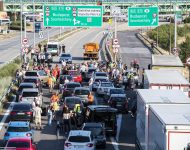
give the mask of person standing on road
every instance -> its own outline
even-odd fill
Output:
[[[52,76],[49,76],[47,83],[48,83],[49,89],[50,94],[53,90],[53,81]]]
[[[36,106],[34,109],[34,112],[35,124],[37,130],[39,124],[39,128],[42,129],[41,124],[41,118],[42,110],[37,103]]]
[[[69,111],[68,107],[66,107],[63,113],[64,127],[65,134],[68,134],[66,133],[70,131],[70,121],[71,115]]]
[[[51,126],[52,122],[53,115],[52,108],[50,105],[48,108],[47,114],[48,112],[48,125]]]

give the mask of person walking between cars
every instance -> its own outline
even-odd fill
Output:
[[[48,108],[47,114],[48,112],[48,125],[51,126],[52,122],[53,115],[52,108],[50,105]]]
[[[70,119],[71,115],[69,111],[68,107],[66,107],[63,113],[64,129],[66,135],[68,131],[69,133],[70,129]]]
[[[37,103],[36,106],[34,109],[34,112],[35,124],[37,130],[39,124],[39,129],[42,129],[41,124],[41,118],[42,110]]]
[[[52,76],[49,76],[48,79],[47,83],[48,83],[49,90],[50,94],[53,90],[53,81]]]

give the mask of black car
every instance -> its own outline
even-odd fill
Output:
[[[28,103],[15,103],[12,107],[12,109],[10,115],[10,119],[11,121],[15,120],[22,121],[31,121],[32,123],[33,119],[33,112],[32,105]]]
[[[94,138],[96,142],[96,146],[101,146],[102,148],[106,148],[106,139],[105,130],[104,123],[97,123],[94,122],[90,123],[84,123],[82,127],[82,131],[83,130],[91,131]]]
[[[53,62],[53,58],[51,54],[52,53],[45,52],[45,63],[52,63]]]
[[[114,136],[116,136],[117,132],[117,121],[116,117],[117,113],[117,109],[113,108],[109,106],[103,105],[89,105],[88,107],[87,105],[85,117],[85,122],[101,122],[105,124],[105,129],[106,133],[110,134]]]
[[[67,78],[70,82],[71,81],[73,80],[72,76],[68,75],[61,75],[58,80],[60,90],[62,88],[65,83],[65,81]]]
[[[64,93],[64,92],[69,91],[71,93],[73,93],[75,88],[77,87],[81,87],[81,84],[77,82],[69,82],[65,84],[64,83],[63,95]]]
[[[16,101],[20,100],[19,99],[20,94],[21,95],[23,89],[26,88],[36,88],[36,85],[33,83],[28,83],[24,82],[20,84],[18,89],[16,93]]]
[[[88,71],[82,73],[82,80],[86,82],[88,82],[94,73],[95,71],[96,73],[96,69],[94,68],[88,68]]]
[[[41,93],[42,91],[42,84],[39,77],[25,77],[23,80],[23,82],[30,83],[34,83]]]

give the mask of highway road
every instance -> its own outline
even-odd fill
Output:
[[[3,64],[11,60],[20,54],[21,45],[20,44],[20,34],[19,34],[14,37],[10,38],[12,39],[7,39],[0,41],[0,64]],[[48,30],[49,30],[49,37],[51,37],[55,35],[59,34],[59,28],[50,28],[50,29],[44,29],[43,34],[44,39],[39,38],[39,33],[35,33],[35,42],[37,43],[46,39],[47,39],[48,35]],[[26,36],[29,40],[29,45],[33,45],[33,33],[27,31]],[[62,34],[64,34],[64,32],[70,30],[70,28],[66,28],[62,30]],[[23,39],[24,37],[24,30],[23,32]]]
[[[149,64],[151,64],[151,53],[149,49],[136,37],[136,34],[140,31],[136,30],[129,30],[131,31],[126,31],[118,32],[118,38],[120,45],[120,51],[123,64],[127,64],[128,68],[130,65],[131,61],[133,61],[135,59],[139,62],[141,70],[143,68],[147,69]]]
[[[130,115],[124,115],[126,114],[122,115],[118,115],[118,133],[116,137],[117,138],[112,137],[108,137],[107,140],[107,150],[134,150],[135,131],[135,119],[130,117]],[[81,31],[74,34],[64,40],[63,42],[66,46],[66,52],[68,52],[72,54],[74,61],[72,62],[77,63],[81,63],[82,61],[81,56],[82,58],[82,46],[87,42],[95,42],[102,43],[103,31],[105,30],[105,26],[104,28],[98,28],[82,30]],[[47,126],[47,117],[44,116],[42,119],[43,125],[43,131],[35,130],[35,141],[37,144],[37,149],[40,150],[44,149],[49,150],[63,150],[64,141],[66,137],[64,135],[60,135],[59,140],[56,135],[55,121],[52,126]],[[43,88],[43,98],[46,104],[48,104],[49,103],[51,94],[49,93],[47,89]],[[95,98],[97,102],[97,104],[101,104],[104,103],[102,99],[102,98],[95,96]],[[0,135],[0,139],[2,139],[5,132],[5,128],[2,128]],[[10,48],[9,47],[10,45],[6,45],[12,42],[10,41],[6,41],[4,47]],[[129,92],[128,97],[134,98],[134,93],[130,93]],[[11,44],[10,50],[14,50],[14,44]],[[56,56],[53,60],[57,63],[58,59]],[[16,37],[10,40],[17,42],[16,41]],[[3,145],[2,140],[1,141],[1,145]],[[6,125],[8,121],[9,120],[4,124]],[[17,40],[19,41],[18,37]],[[100,58],[103,59],[105,58]]]

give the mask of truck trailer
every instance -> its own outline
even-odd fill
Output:
[[[144,82],[143,85],[145,89],[168,89],[166,90],[177,89],[182,90],[188,97],[189,93],[189,83],[183,76],[180,72],[172,70],[145,70],[144,78]]]
[[[167,105],[154,105],[150,106],[148,127],[149,129],[148,136],[149,134],[148,145],[148,150],[188,150],[190,145],[190,106],[189,104],[177,105],[179,104],[173,105],[175,104],[171,105]]]
[[[141,150],[147,150],[148,139],[148,135],[149,127],[148,129],[149,115],[149,110],[150,106],[155,105],[159,105],[178,104],[190,104],[190,98],[187,97],[182,91],[178,90],[168,90],[150,89],[138,89],[137,92],[137,108],[136,127],[136,147]]]

